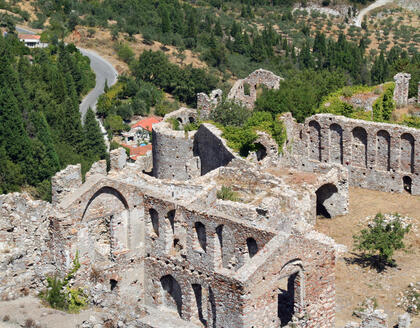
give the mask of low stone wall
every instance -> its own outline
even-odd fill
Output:
[[[286,116],[287,126],[293,131],[288,134],[289,155],[308,160],[305,165],[315,167],[322,163],[333,163],[345,166],[349,172],[349,181],[352,186],[389,192],[401,192],[405,190],[416,195],[420,194],[420,181],[419,177],[420,159],[420,130],[399,125],[351,119],[341,116],[336,116],[328,114],[318,114],[306,119],[304,124],[295,124]]]

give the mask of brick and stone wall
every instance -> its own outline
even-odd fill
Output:
[[[332,163],[342,165],[348,169],[350,185],[370,189],[392,192],[401,192],[405,190],[415,194],[420,194],[420,180],[418,176],[420,164],[420,134],[419,130],[405,126],[351,119],[345,117],[326,114],[318,114],[306,119],[304,124],[294,124],[288,121],[291,131],[288,136],[290,145],[290,153],[302,159],[306,159],[306,166],[318,167],[320,163]]]

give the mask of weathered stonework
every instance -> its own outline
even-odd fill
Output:
[[[200,116],[200,119],[207,119],[209,116],[211,111],[222,101],[222,97],[223,93],[221,89],[216,89],[211,92],[209,96],[207,94],[203,93],[198,93],[197,96],[197,109]]]
[[[65,170],[61,171],[55,175],[52,179],[52,186],[53,184],[52,193],[52,202],[55,203],[59,202],[69,194],[73,192],[78,188],[79,188],[82,183],[81,169],[81,165],[79,164],[77,165],[69,165]]]
[[[228,99],[231,99],[240,102],[244,105],[249,108],[253,108],[257,97],[257,89],[259,85],[263,85],[270,89],[278,89],[283,78],[280,77],[269,71],[262,69],[258,69],[245,78],[237,81],[235,83],[228,95]],[[246,94],[246,89],[249,89],[249,94]]]
[[[289,112],[281,116],[288,137],[281,152],[269,134],[258,132],[259,151],[244,159],[229,148],[219,129],[208,123],[202,124],[197,131],[172,130],[169,118],[177,119],[181,128],[197,119],[198,111],[183,108],[164,117],[164,121],[153,126],[153,156],[145,156],[133,163],[128,163],[124,148],[111,151],[111,167],[108,173],[104,160],[94,164],[82,184],[80,166],[70,166],[52,177],[53,204],[30,200],[26,194],[0,195],[0,280],[7,282],[0,285],[0,298],[8,299],[43,290],[46,275],[66,272],[78,253],[81,266],[74,281],[88,290],[91,304],[104,309],[103,321],[121,318],[117,327],[250,328],[292,327],[303,328],[330,328],[335,326],[335,262],[343,247],[330,238],[314,230],[317,214],[331,218],[348,213],[348,185],[391,191],[408,191],[420,194],[418,149],[420,137],[418,130],[396,125],[363,121],[325,114],[314,115],[301,124],[297,124]],[[259,69],[248,77],[253,86],[266,81],[270,87],[277,87],[280,79]],[[360,327],[386,327],[386,317],[381,311],[374,311],[364,318]],[[218,199],[218,192],[224,186],[238,194],[237,201]],[[95,326],[86,322],[83,327]]]
[[[399,73],[394,76],[395,85],[394,94],[394,99],[396,103],[397,107],[402,107],[407,106],[408,102],[409,80],[410,82],[411,76],[411,75],[407,73]]]
[[[420,180],[418,175],[420,166],[420,134],[419,130],[403,126],[384,123],[371,122],[326,114],[318,114],[306,119],[304,124],[294,124],[290,116],[283,116],[285,123],[289,128],[288,135],[289,151],[286,157],[293,158],[303,166],[317,167],[321,163],[333,163],[342,165],[348,169],[350,185],[370,189],[392,192],[401,192],[406,191],[416,195],[420,194]]]

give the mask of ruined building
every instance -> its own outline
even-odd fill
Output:
[[[24,194],[0,195],[0,280],[7,282],[0,285],[0,297],[6,299],[17,298],[29,289],[33,294],[44,288],[45,276],[67,271],[77,253],[82,264],[75,280],[89,291],[90,301],[114,317],[123,318],[126,326],[143,327],[174,327],[253,328],[286,327],[334,328],[335,304],[335,266],[337,254],[343,248],[331,239],[313,229],[317,213],[330,217],[348,213],[348,185],[398,192],[404,190],[419,194],[418,167],[419,136],[417,130],[395,125],[367,122],[324,114],[313,116],[300,125],[288,114],[281,116],[287,131],[287,140],[281,153],[274,141],[265,133],[258,133],[262,150],[244,159],[228,147],[221,131],[211,124],[202,124],[197,131],[186,132],[173,130],[167,119],[174,118],[182,125],[196,120],[199,114],[196,110],[181,108],[153,127],[153,155],[139,157],[135,163],[127,163],[125,151],[120,148],[111,152],[111,169],[107,173],[105,161],[95,163],[82,182],[80,165],[70,166],[52,178],[53,204],[31,200]],[[223,185],[238,193],[240,201],[218,199],[217,193]]]

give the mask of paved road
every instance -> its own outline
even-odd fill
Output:
[[[354,25],[361,27],[361,24],[365,15],[372,10],[385,5],[389,3],[393,2],[393,0],[378,0],[376,1],[367,7],[361,10],[357,17],[354,20]]]
[[[116,83],[118,74],[114,67],[110,63],[93,51],[88,49],[78,48],[83,55],[87,56],[90,60],[90,65],[92,69],[96,75],[96,84],[94,88],[88,93],[82,101],[79,107],[79,110],[81,114],[82,124],[84,121],[84,117],[89,107],[90,107],[94,110],[96,109],[96,105],[99,97],[104,91],[105,82],[106,80],[109,87]],[[102,133],[103,133],[105,142],[109,150],[109,142],[107,136],[106,131],[101,122],[98,119]],[[17,33],[36,34],[32,31],[21,27],[16,27]]]
[[[80,105],[80,111],[83,118],[87,111],[90,106],[94,111],[96,108],[96,104],[99,97],[104,91],[105,82],[106,80],[109,87],[116,83],[118,74],[112,65],[107,61],[101,57],[94,51],[80,48],[78,48],[83,55],[87,56],[90,60],[90,64],[92,69],[96,75],[96,85],[94,89],[84,98]]]

